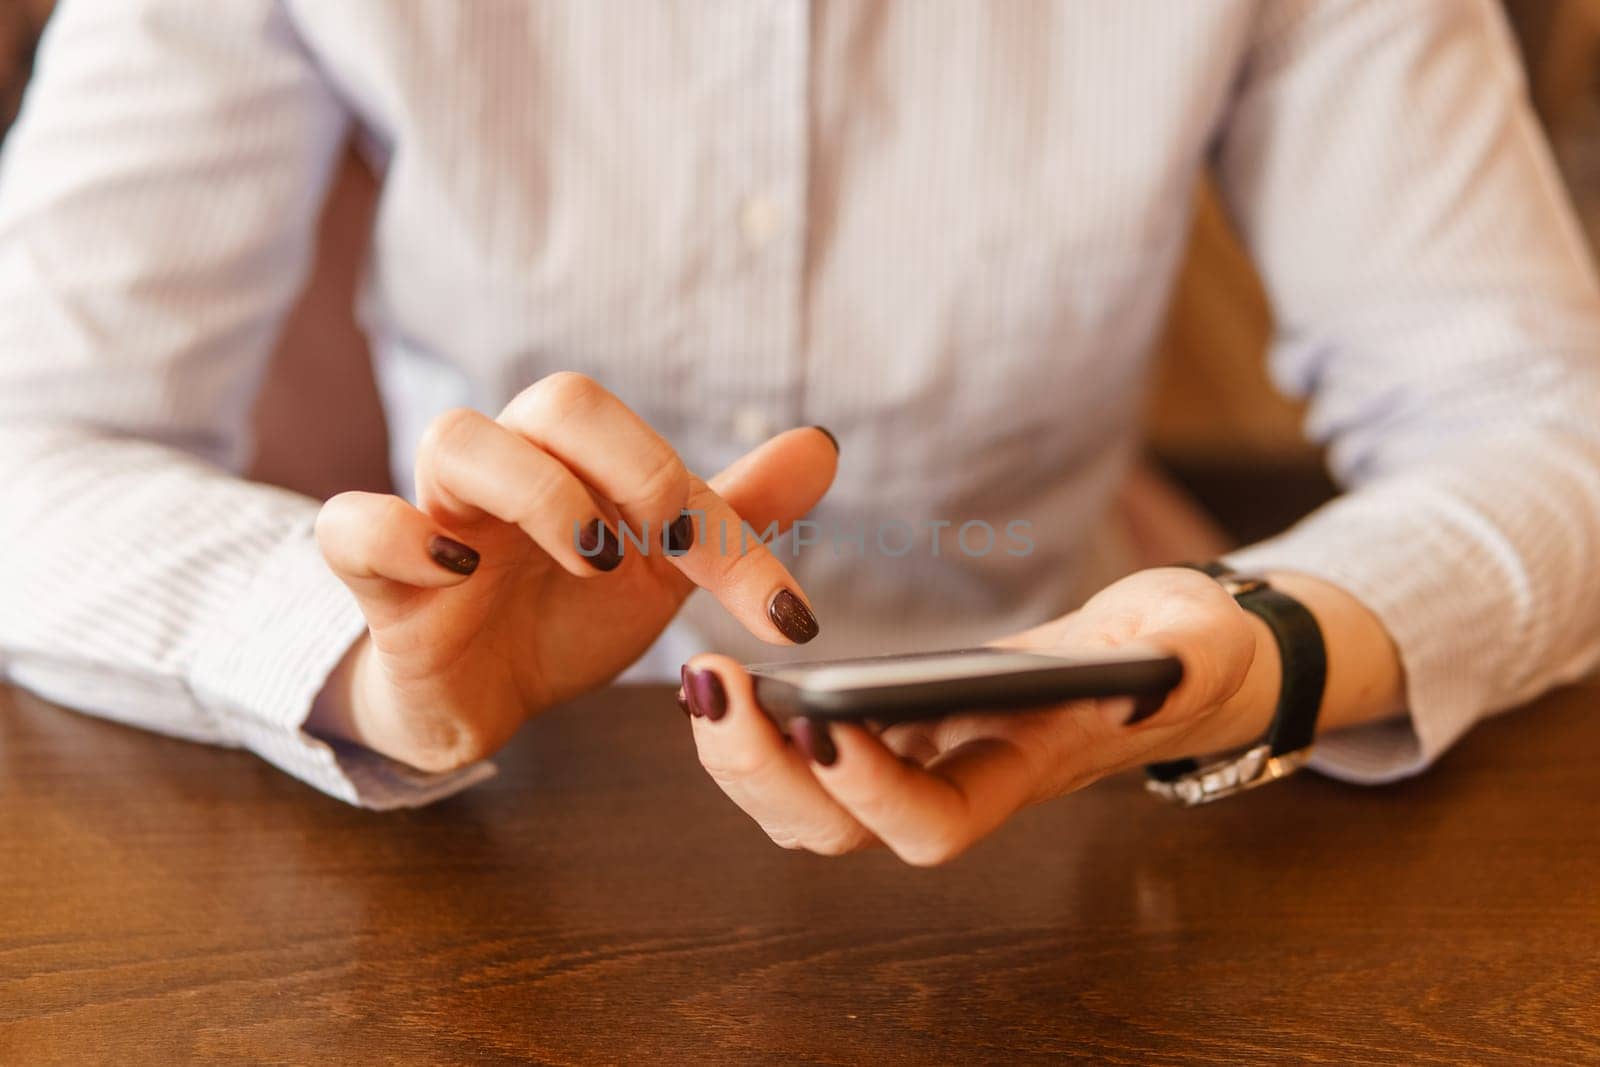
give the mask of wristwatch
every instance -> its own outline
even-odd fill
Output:
[[[1326,682],[1326,650],[1321,631],[1312,613],[1296,599],[1272,587],[1264,577],[1239,573],[1220,563],[1183,564],[1212,576],[1234,597],[1241,607],[1264,620],[1276,640],[1282,665],[1280,693],[1272,721],[1262,741],[1234,754],[1203,764],[1191,758],[1148,765],[1146,787],[1151,793],[1184,806],[1197,806],[1286,777],[1309,760]]]

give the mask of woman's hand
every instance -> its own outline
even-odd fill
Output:
[[[757,531],[786,526],[813,506],[833,481],[837,453],[827,433],[811,428],[781,433],[706,484],[688,470],[668,443],[610,393],[580,374],[558,373],[521,392],[495,420],[463,408],[436,419],[419,450],[416,471],[418,508],[395,496],[348,492],[327,502],[318,519],[317,538],[329,564],[355,594],[370,628],[335,673],[307,726],[322,734],[344,737],[423,770],[444,771],[481,759],[504,744],[529,715],[608,681],[646,650],[696,585],[708,589],[753,634],[772,643],[800,643],[816,635],[817,623],[793,577],[756,537],[741,538],[741,519]],[[621,521],[650,548],[622,540]]]
[[[754,702],[751,679],[736,662],[721,656],[697,656],[684,670],[684,698],[693,713],[693,730],[702,763],[721,788],[781,846],[836,855],[881,843],[912,865],[937,864],[958,854],[1024,806],[1071,792],[1105,775],[1151,762],[1213,751],[1254,740],[1264,732],[1275,700],[1279,664],[1270,631],[1211,579],[1191,569],[1166,568],[1140,572],[1105,589],[1077,612],[999,643],[1010,647],[1086,654],[1137,642],[1175,654],[1184,664],[1184,679],[1159,708],[1136,708],[1129,699],[1078,702],[1020,715],[967,714],[891,726],[877,734],[861,726],[796,720],[788,740]]]

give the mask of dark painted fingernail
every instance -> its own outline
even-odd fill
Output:
[[[590,565],[603,572],[608,572],[617,568],[622,562],[621,539],[598,517],[578,532],[577,545],[580,553]]]
[[[426,546],[430,557],[439,565],[448,570],[461,575],[472,575],[480,564],[480,556],[478,552],[459,542],[441,535],[434,535]]]
[[[667,527],[664,546],[668,554],[675,556],[685,554],[695,542],[696,528],[693,514],[683,514]]]
[[[680,688],[675,692],[675,699],[678,706],[683,713],[687,716],[692,714],[689,706],[687,702],[684,689]]]
[[[698,717],[698,713],[694,708],[688,697],[690,690],[690,672],[688,666],[685,664],[680,667],[680,687],[678,691],[678,698],[685,711],[692,716]]]
[[[785,637],[797,644],[804,644],[815,638],[819,632],[819,625],[810,608],[790,590],[782,589],[774,596],[768,606],[769,618]]]
[[[1132,712],[1124,722],[1124,726],[1133,726],[1153,716],[1165,703],[1167,694],[1145,694],[1136,698]]]
[[[821,766],[830,767],[837,761],[838,753],[826,723],[818,719],[802,717],[791,721],[789,728],[790,736],[798,748],[811,760]]]
[[[713,722],[721,719],[727,711],[727,700],[725,691],[719,676],[713,670],[685,670],[685,692],[692,712]]]
[[[835,451],[837,455],[840,451],[839,441],[834,434],[826,428],[818,425],[811,427],[826,436]]]

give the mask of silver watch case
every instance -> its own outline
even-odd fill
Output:
[[[1151,794],[1185,807],[1194,807],[1237,794],[1283,778],[1304,767],[1313,750],[1309,747],[1273,757],[1268,744],[1259,744],[1238,755],[1209,763],[1169,781],[1146,778],[1146,788]]]

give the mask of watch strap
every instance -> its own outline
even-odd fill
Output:
[[[1262,619],[1275,639],[1281,661],[1281,684],[1273,718],[1263,739],[1234,759],[1203,766],[1195,759],[1168,761],[1146,767],[1152,791],[1187,804],[1202,803],[1288,774],[1306,762],[1314,737],[1326,685],[1327,657],[1321,630],[1311,612],[1295,598],[1271,586],[1264,578],[1241,575],[1221,563],[1188,565],[1213,577],[1234,596],[1241,607]]]

